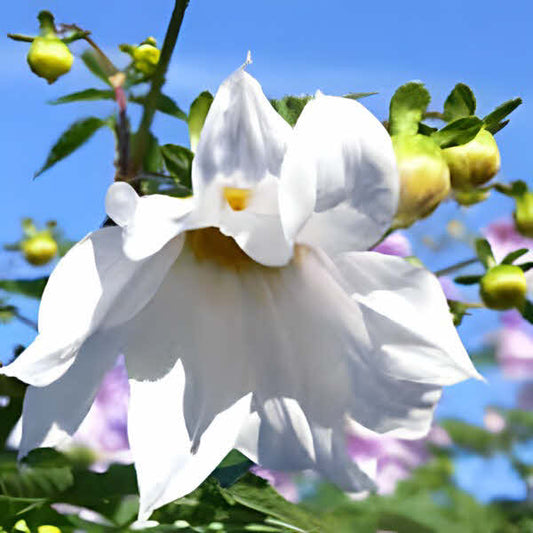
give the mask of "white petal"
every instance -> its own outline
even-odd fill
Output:
[[[89,411],[105,373],[111,369],[117,357],[121,338],[115,330],[94,335],[84,343],[74,363],[63,376],[53,383],[44,387],[29,386],[24,399],[22,437],[18,456],[23,458],[32,448],[54,446],[73,435]]]
[[[203,127],[193,165],[192,176],[194,193],[201,196],[205,188],[214,181],[233,187],[250,188],[269,176],[278,177],[288,138],[291,134],[291,128],[277,113],[264,95],[258,82],[241,68],[235,72],[224,81],[217,92]]]
[[[283,163],[280,188],[280,211],[285,234],[291,241],[303,242],[318,246],[332,254],[353,250],[364,250],[373,245],[389,226],[397,208],[399,180],[390,136],[378,120],[358,102],[344,98],[319,95],[305,107],[297,123]]]
[[[175,198],[163,195],[154,195],[143,197],[139,197],[132,187],[124,182],[118,182],[111,185],[106,195],[106,210],[110,218],[123,228],[124,252],[129,259],[137,261],[148,257],[156,253],[169,241],[190,227],[190,221],[188,217],[193,209],[195,201],[193,197],[183,198]]]
[[[73,247],[59,263],[51,275],[43,295],[39,312],[39,336],[12,364],[0,369],[0,373],[16,377],[28,383],[38,386],[47,385],[63,374],[72,363],[79,347],[88,336],[98,329],[107,329],[128,321],[142,309],[157,290],[163,278],[180,251],[181,242],[172,241],[158,254],[146,260],[135,262],[125,257],[122,251],[122,230],[116,227],[109,227],[92,233]]]
[[[195,446],[187,430],[183,413],[184,391],[186,384],[186,378],[181,361],[178,361],[172,370],[163,377],[152,382],[148,379],[142,380],[142,374],[130,379],[130,402],[128,424],[128,434],[136,468],[141,499],[140,504],[139,519],[147,519],[154,509],[181,497],[196,489],[216,467],[234,445],[238,431],[249,411],[251,396],[244,397],[228,408],[220,412],[203,432],[199,443]],[[135,376],[136,370],[129,369]]]
[[[371,336],[381,355],[384,372],[396,378],[437,385],[450,385],[471,377],[480,378],[465,350],[454,326],[445,296],[436,277],[425,269],[414,266],[401,258],[369,252],[344,254],[337,259],[337,264],[348,284],[353,297],[360,305]]]

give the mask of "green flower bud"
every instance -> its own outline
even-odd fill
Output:
[[[20,246],[26,260],[29,263],[35,266],[41,266],[47,264],[54,258],[58,251],[58,247],[57,243],[53,237],[47,230],[34,235],[21,242]]]
[[[500,168],[500,156],[497,144],[493,136],[489,131],[482,128],[473,140],[465,144],[449,148],[444,149],[443,153],[450,170],[451,183],[454,189],[463,190],[468,190],[483,185],[496,175]]]
[[[521,309],[525,305],[527,290],[527,285],[525,275],[521,268],[515,265],[502,264],[490,268],[480,281],[480,294],[483,301],[488,308],[498,310],[505,310],[515,308]]]
[[[71,68],[74,58],[68,47],[54,34],[48,34],[48,35],[35,38],[30,47],[27,57],[28,64],[33,72],[38,76],[46,79],[51,84],[55,82],[60,76],[66,74]]]
[[[392,137],[393,146],[395,151],[400,178],[400,196],[398,209],[394,221],[394,227],[408,227],[416,221],[429,215],[448,194],[450,189],[450,182],[449,171],[439,146],[429,137],[418,134],[416,135],[400,135]]]
[[[514,213],[515,224],[517,229],[522,235],[533,238],[533,192],[528,191],[516,199],[516,209]]]
[[[154,73],[160,58],[160,51],[156,46],[156,40],[152,37],[150,37],[133,50],[134,67],[147,76],[150,76]]]
[[[465,206],[469,206],[474,205],[483,201],[487,199],[490,194],[490,190],[470,189],[472,190],[454,190],[454,197],[458,204]]]

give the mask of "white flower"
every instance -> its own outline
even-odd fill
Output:
[[[152,510],[195,489],[234,446],[264,467],[276,470],[315,469],[347,491],[368,489],[372,484],[345,453],[345,425],[351,418],[371,430],[415,438],[427,433],[442,386],[478,376],[459,339],[439,283],[433,275],[398,258],[366,251],[390,224],[397,205],[398,179],[389,135],[375,117],[356,101],[319,94],[306,106],[294,130],[273,110],[256,80],[240,68],[221,85],[206,120],[193,164],[194,198],[181,199],[158,195],[140,198],[125,182],[112,185],[107,195],[107,213],[119,225],[91,233],[65,256],[50,277],[40,306],[38,338],[3,373],[30,383],[24,405],[21,456],[36,446],[51,446],[76,430],[89,409],[103,377],[121,352],[125,355],[131,390],[128,429],[141,495],[140,519],[148,518]]]

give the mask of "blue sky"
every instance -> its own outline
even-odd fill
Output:
[[[475,90],[481,115],[511,97],[522,96],[525,103],[513,115],[511,124],[497,136],[502,156],[501,179],[530,179],[533,166],[533,115],[530,104],[533,99],[533,35],[531,28],[533,5],[525,0],[494,1],[464,0],[394,2],[390,1],[356,2],[348,0],[331,0],[327,3],[292,0],[218,1],[192,0],[169,73],[165,91],[186,109],[194,96],[206,88],[214,92],[221,81],[244,60],[247,50],[252,49],[254,64],[248,69],[262,84],[269,97],[320,91],[337,95],[355,91],[379,91],[364,103],[382,119],[386,116],[389,99],[397,86],[412,79],[424,80],[433,96],[432,109],[438,109],[455,82],[463,81]],[[78,153],[32,182],[33,173],[43,162],[50,146],[64,128],[75,118],[112,113],[115,107],[110,102],[54,107],[46,105],[46,101],[70,92],[99,85],[86,72],[78,59],[71,73],[51,86],[30,74],[25,61],[28,46],[5,39],[6,32],[35,33],[37,11],[45,7],[53,11],[58,21],[74,22],[93,32],[93,37],[118,63],[122,60],[116,44],[138,42],[153,34],[161,44],[173,3],[168,0],[153,1],[95,0],[89,3],[50,0],[46,3],[31,1],[5,3],[0,21],[0,46],[2,119],[3,133],[0,145],[2,197],[0,243],[16,241],[20,234],[20,218],[31,215],[38,222],[56,218],[69,237],[76,240],[97,227],[104,218],[103,198],[113,176],[113,150],[111,134],[103,130]],[[450,204],[441,208],[434,218],[411,231],[417,250],[430,267],[439,268],[470,256],[468,248],[457,246],[438,257],[430,254],[419,244],[424,234],[443,234],[446,219],[452,215],[475,227],[511,212],[512,205],[503,199],[496,199],[465,212]],[[480,408],[464,409],[465,401],[477,394],[478,404],[512,398],[517,388],[495,376],[491,385],[466,384],[448,391],[441,411],[448,414],[463,410],[463,416],[479,420]],[[6,360],[14,343],[31,341],[34,333],[20,324],[0,328],[0,359]],[[156,117],[155,130],[162,142],[186,143],[185,125],[167,117]],[[494,316],[484,313],[479,321],[472,320],[460,329],[467,346],[477,345],[494,323]],[[0,277],[40,274],[12,254],[0,253]],[[36,317],[36,306],[21,301],[25,314]],[[73,48],[78,54],[84,47],[77,44]]]

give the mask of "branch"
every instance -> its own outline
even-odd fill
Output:
[[[150,129],[155,114],[157,103],[161,89],[165,81],[165,77],[172,54],[175,47],[185,12],[190,0],[176,0],[175,5],[164,40],[159,61],[153,76],[151,86],[145,102],[142,118],[135,140],[131,169],[134,176],[141,169],[143,160],[149,137]]]
[[[439,277],[450,274],[456,271],[476,263],[480,260],[476,257],[458,263],[445,268],[434,272],[435,276]]]

